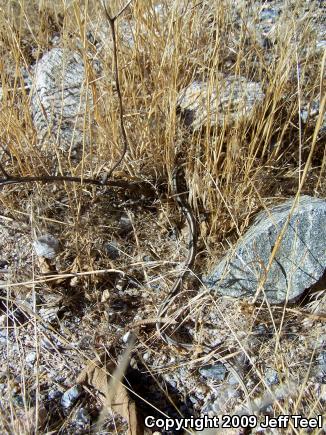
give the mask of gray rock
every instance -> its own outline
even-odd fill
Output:
[[[119,245],[118,244],[116,240],[113,240],[110,242],[105,243],[104,248],[106,252],[106,253],[111,260],[115,260],[120,257],[120,252],[118,248]]]
[[[54,48],[45,54],[37,63],[34,72],[34,86],[32,91],[31,106],[31,111],[39,142],[43,144],[47,142],[58,144],[60,148],[66,151],[71,147],[75,149],[82,144],[84,135],[83,126],[85,113],[89,112],[88,108],[92,106],[92,94],[86,87],[86,74],[82,58],[78,53],[62,48]]]
[[[46,235],[39,236],[37,240],[33,242],[33,246],[37,255],[48,259],[52,259],[55,257],[59,250],[59,241],[53,236],[49,234],[44,234]]]
[[[219,74],[219,89],[210,89],[209,83],[196,81],[192,83],[186,88],[181,91],[177,103],[184,121],[186,125],[190,126],[194,131],[206,126],[209,122],[210,126],[221,125],[225,122],[229,124],[249,118],[257,104],[261,103],[265,96],[260,83],[252,82],[241,76],[223,76],[223,74]]]
[[[28,364],[33,365],[34,365],[34,364],[36,360],[36,354],[35,352],[31,352],[26,355],[25,360]]]
[[[62,395],[61,402],[62,407],[66,409],[71,407],[78,400],[81,395],[83,390],[81,386],[79,385],[75,385],[69,389]]]
[[[293,213],[269,271],[265,276],[271,253],[281,230],[286,221],[293,202],[292,198],[280,205],[270,209],[268,213],[264,212],[260,213],[251,227],[238,243],[236,247],[227,254],[204,280],[206,285],[224,295],[235,297],[254,296],[261,281],[266,278],[263,288],[266,296],[270,303],[283,303],[286,299],[291,300],[296,298],[321,278],[325,270],[326,264],[326,251],[325,247],[326,233],[326,200],[305,196],[301,196],[299,203]],[[258,298],[263,299],[262,290]]]
[[[217,363],[204,366],[199,369],[200,374],[207,379],[213,379],[217,381],[223,381],[225,378],[227,371],[226,367],[221,363]]]
[[[279,377],[277,372],[273,369],[269,367],[265,369],[265,378],[266,382],[269,386],[279,384]]]

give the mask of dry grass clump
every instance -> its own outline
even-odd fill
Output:
[[[187,232],[169,195],[171,174],[178,156],[185,162],[190,202],[195,212],[200,232],[196,271],[199,276],[221,257],[230,244],[242,235],[257,211],[298,193],[326,197],[325,170],[325,132],[320,131],[325,103],[325,53],[315,50],[319,22],[315,2],[292,1],[286,6],[293,17],[272,34],[270,48],[262,46],[257,29],[250,23],[260,21],[252,2],[212,1],[134,0],[117,22],[120,82],[129,147],[126,156],[113,175],[116,179],[150,182],[156,195],[147,199],[120,189],[97,188],[77,183],[16,185],[1,187],[0,253],[10,264],[10,273],[0,277],[1,338],[8,344],[1,348],[0,386],[3,392],[3,403],[0,409],[1,431],[9,433],[54,432],[69,433],[76,431],[71,413],[64,415],[60,406],[49,410],[49,391],[63,391],[75,383],[77,373],[95,355],[106,352],[108,359],[117,360],[123,343],[118,339],[128,325],[138,319],[155,317],[157,309],[170,288],[186,255]],[[97,1],[0,1],[0,68],[2,92],[0,116],[0,163],[9,174],[22,176],[60,174],[97,178],[108,172],[121,155],[122,146],[119,121],[119,105],[114,78],[112,35]],[[189,308],[182,325],[198,352],[181,355],[179,350],[161,346],[150,325],[142,329],[135,354],[154,384],[162,381],[160,374],[168,370],[187,379],[177,385],[185,397],[202,382],[195,373],[197,366],[206,362],[201,356],[200,348],[217,321],[216,340],[222,337],[224,352],[240,352],[251,364],[251,372],[242,374],[251,388],[250,399],[257,409],[272,407],[275,413],[314,415],[323,411],[316,384],[305,376],[299,361],[314,357],[313,345],[323,333],[324,317],[310,317],[308,312],[294,314],[279,307],[269,310],[264,306],[247,309],[236,301],[211,302],[211,296],[195,296],[200,282],[194,278],[185,288],[174,312]],[[39,145],[30,110],[30,81],[35,63],[55,45],[79,52],[86,69],[86,88],[93,93],[83,120],[85,137],[79,159],[71,159],[72,149],[63,151],[54,140]],[[209,118],[201,130],[193,131],[186,126],[177,110],[178,94],[194,80],[209,83],[208,94],[223,86],[222,75],[241,76],[260,83],[265,94],[262,104],[247,119],[231,120],[231,113],[214,126]],[[32,239],[46,232],[60,238],[61,250],[55,261],[43,262],[32,254]],[[265,367],[273,367],[281,376],[282,392],[273,392],[264,379]],[[79,406],[91,406],[94,420],[100,406],[93,390],[81,399]],[[270,336],[258,343],[253,339],[255,327],[267,327]],[[245,406],[245,397],[226,403],[225,413]],[[118,244],[119,257],[111,258],[105,245],[113,240]],[[109,1],[113,13],[120,10],[124,1]],[[304,124],[299,116],[303,107],[308,109],[308,121]],[[320,102],[320,117],[313,114],[313,102]],[[30,352],[35,352],[35,363],[25,361]],[[198,413],[203,403],[196,403],[193,409]],[[166,387],[167,402],[172,400]]]

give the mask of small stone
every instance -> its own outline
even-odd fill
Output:
[[[122,235],[124,235],[128,233],[132,230],[132,223],[130,219],[127,215],[124,215],[120,217],[119,224],[120,229],[119,233]]]
[[[112,240],[112,241],[105,244],[104,247],[106,253],[111,260],[115,260],[120,256],[120,252],[118,248],[118,244],[116,240]]]
[[[79,385],[75,385],[69,389],[62,395],[61,402],[62,407],[66,409],[69,408],[74,405],[81,395],[83,390],[81,386]]]
[[[265,371],[265,378],[266,382],[269,386],[279,384],[279,378],[278,374],[275,370],[271,368],[267,368]]]
[[[107,302],[110,298],[110,291],[107,289],[105,289],[102,294],[101,297],[101,302],[103,303]]]
[[[151,262],[155,261],[154,258],[148,255],[144,255],[142,259],[143,261],[149,263],[147,262]]]
[[[122,341],[125,343],[127,343],[130,338],[131,334],[131,332],[129,331],[122,337]]]
[[[35,363],[36,359],[36,352],[31,352],[27,354],[25,359],[26,363],[31,364],[29,365],[33,365]]]
[[[59,241],[53,236],[49,234],[44,234],[46,235],[39,236],[37,240],[33,242],[33,246],[37,255],[41,257],[43,257],[47,259],[53,259],[57,255],[59,248]]]
[[[200,374],[207,379],[213,379],[219,381],[223,381],[225,378],[227,371],[226,367],[221,363],[216,363],[218,364],[212,364],[204,366],[199,369]]]
[[[278,17],[280,12],[271,8],[264,8],[260,13],[260,19],[262,20],[275,21]]]
[[[233,387],[232,389],[231,385],[226,391],[226,392],[228,399],[231,399],[239,397],[241,393],[240,392],[238,389]]]

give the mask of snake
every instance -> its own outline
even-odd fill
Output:
[[[192,270],[196,258],[198,235],[196,219],[192,210],[185,198],[186,194],[182,189],[183,171],[184,164],[175,166],[172,175],[172,189],[173,197],[177,205],[187,222],[189,236],[188,245],[188,254],[181,272],[174,283],[171,289],[159,308],[156,323],[155,321],[156,329],[158,334],[166,344],[188,351],[193,351],[193,344],[181,342],[173,338],[159,326],[163,323],[159,319],[164,319],[169,307],[175,299],[182,289],[183,283],[186,277]],[[253,405],[247,388],[242,378],[239,374],[237,369],[227,358],[220,355],[215,355],[216,350],[213,346],[202,345],[201,350],[223,364],[238,381],[242,388],[246,398],[247,403],[247,407],[253,414]]]
[[[181,272],[177,278],[167,296],[164,300],[159,309],[158,314],[158,319],[163,318],[170,305],[176,297],[181,291],[184,280],[191,270],[195,261],[198,236],[197,225],[195,217],[189,204],[184,198],[187,193],[182,191],[183,169],[184,164],[180,165],[177,165],[173,171],[172,176],[172,191],[174,200],[176,204],[185,218],[188,226],[189,239],[188,244],[188,254]],[[167,344],[174,345],[180,345],[160,328],[160,322],[156,322],[156,329],[159,335]]]

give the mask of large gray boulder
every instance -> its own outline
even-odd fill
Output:
[[[37,132],[39,144],[53,143],[57,145],[65,151],[71,147],[76,150],[83,142],[85,133],[84,129],[84,117],[88,122],[89,110],[93,103],[91,90],[87,88],[86,71],[83,60],[79,54],[68,49],[60,48],[53,48],[42,57],[35,66],[31,103],[31,109],[33,121]]]
[[[224,123],[231,124],[248,119],[254,114],[254,109],[261,104],[265,96],[262,87],[260,83],[250,81],[244,77],[238,76],[225,76],[222,74],[218,74],[218,89],[212,89],[211,85],[207,82],[202,82],[194,81],[189,86],[182,90],[178,98],[177,104],[186,125],[190,127],[194,131],[206,126],[208,122],[212,127],[218,125],[222,126]]]
[[[264,292],[270,304],[282,303],[286,300],[293,300],[318,281],[324,273],[326,266],[326,200],[305,196],[301,196],[299,202],[292,215],[268,273],[259,298],[263,298]],[[264,276],[274,247],[281,230],[287,219],[293,203],[293,198],[282,204],[260,213],[251,227],[234,248],[222,260],[204,280],[207,287],[212,288],[224,295],[235,297],[247,297],[255,295],[259,285]]]

